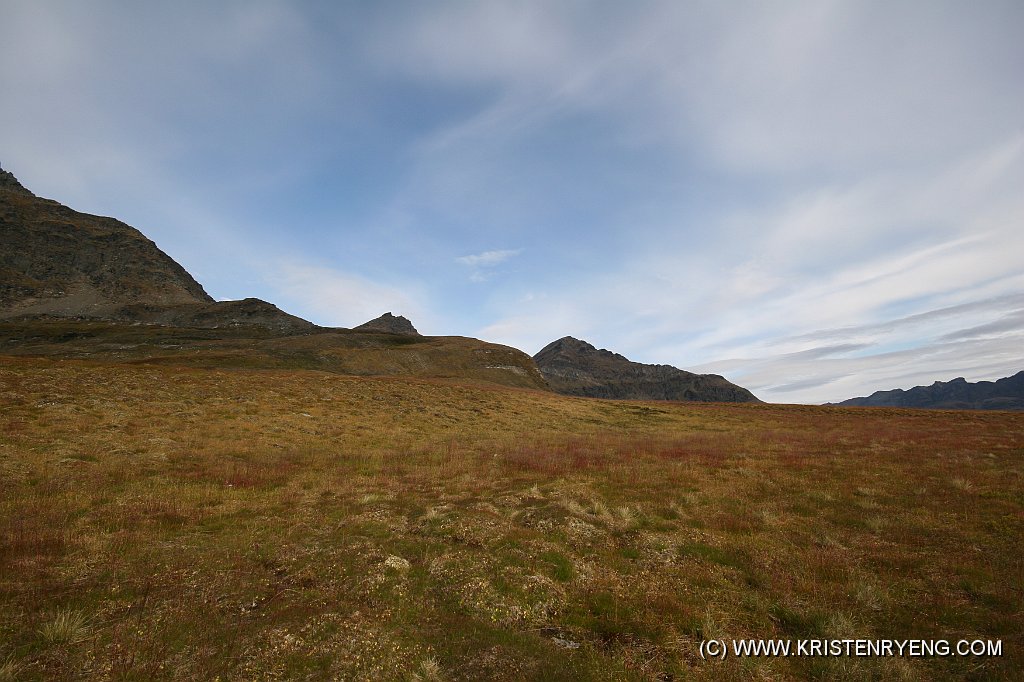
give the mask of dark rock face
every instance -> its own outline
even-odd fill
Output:
[[[21,184],[13,174],[0,168],[0,191],[10,191],[30,196],[34,196],[31,192],[22,186]]]
[[[963,378],[957,378],[948,382],[935,381],[931,386],[918,386],[905,391],[901,389],[874,392],[871,396],[853,398],[834,404],[841,406],[867,406],[947,409],[1024,410],[1024,370],[1014,375],[994,381],[968,382]]]
[[[206,328],[254,326],[294,333],[317,328],[313,324],[286,313],[271,304],[257,299],[215,302],[191,275],[138,230],[118,220],[80,213],[51,200],[35,197],[9,172],[0,170],[0,318],[66,318],[141,322],[173,326]]]
[[[375,332],[382,332],[398,334],[420,335],[409,320],[403,316],[394,316],[390,311],[383,315],[375,319],[357,326],[353,330]]]
[[[183,268],[137,230],[115,219],[80,213],[53,201],[36,197],[21,186],[11,173],[4,171],[0,178],[0,315],[45,314],[60,316],[103,314],[118,306],[142,302],[159,305],[175,305],[213,302],[204,290]]]
[[[533,358],[552,390],[569,395],[618,399],[695,401],[704,402],[758,402],[757,398],[746,389],[733,384],[720,376],[695,374],[667,365],[652,365],[632,362],[623,356],[571,337],[565,337],[550,344],[536,354]]]

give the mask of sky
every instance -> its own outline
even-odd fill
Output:
[[[116,217],[143,231],[220,300],[256,296],[321,325],[351,327],[389,311],[409,317],[423,334],[471,336],[534,352],[568,334],[643,362],[718,373],[772,402],[821,403],[963,376],[971,381],[996,379],[1024,369],[1024,5],[1018,0],[965,2],[844,0],[615,2],[564,0],[465,2],[136,2],[0,0],[0,164],[31,190],[82,211]]]

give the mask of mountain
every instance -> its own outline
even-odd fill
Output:
[[[390,312],[388,312],[379,317],[355,327],[354,330],[380,332],[399,334],[415,335],[419,335],[419,333],[408,319],[403,316],[395,316]]]
[[[0,169],[0,318],[34,317],[116,320],[192,327],[261,326],[292,332],[314,329],[314,324],[283,312],[269,303],[255,299],[215,302],[189,273],[138,230],[116,219],[78,212],[55,201],[38,197],[24,187],[12,173]]]
[[[603,398],[645,400],[669,400],[711,402],[758,402],[757,398],[746,389],[731,383],[719,375],[695,374],[667,365],[654,365],[632,362],[623,356],[571,337],[565,337],[551,343],[532,358],[552,389],[561,394]]]
[[[520,350],[467,337],[421,337],[408,319],[388,313],[353,330],[320,327],[260,300],[214,301],[191,275],[138,230],[118,220],[78,212],[28,191],[11,173],[0,169],[0,355],[215,368],[254,368],[319,371],[358,376],[397,376],[477,382],[543,390],[548,386],[531,358]]]
[[[100,315],[122,305],[143,302],[161,305],[212,303],[212,299],[189,273],[137,230],[117,220],[77,212],[54,201],[37,197],[21,185],[11,173],[0,170],[0,306],[4,314],[45,313],[60,316],[95,313]]]
[[[950,409],[1007,410],[1024,410],[1024,370],[1014,375],[994,381],[968,382],[962,377],[946,382],[937,381],[929,386],[918,386],[905,391],[901,389],[878,391],[867,397],[857,397],[833,404],[840,406],[863,406]]]

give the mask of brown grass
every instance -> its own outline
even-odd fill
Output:
[[[1024,415],[755,405],[648,404],[565,398],[542,392],[424,380],[346,377],[309,371],[221,370],[4,358],[0,368],[0,672],[9,679],[920,679],[1012,679],[1021,667],[1024,567]],[[987,638],[1003,640],[1002,658],[747,659],[705,664],[697,650],[704,637]]]

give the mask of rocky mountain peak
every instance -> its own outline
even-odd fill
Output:
[[[355,327],[354,330],[377,332],[381,332],[398,334],[419,335],[419,333],[412,324],[410,320],[401,315],[395,316],[390,311],[379,317]]]
[[[667,365],[654,365],[632,362],[623,356],[605,349],[599,349],[585,341],[568,336],[548,344],[534,356],[534,361],[552,389],[562,394],[617,399],[710,401],[731,402],[757,402],[757,398],[744,388],[734,385],[720,376],[695,374]]]
[[[580,350],[586,351],[589,350],[596,350],[596,347],[583,340],[570,336],[566,336],[553,342],[546,347],[548,348]]]
[[[0,190],[4,190],[24,194],[30,196],[34,196],[34,194],[25,188],[11,172],[7,171],[0,167]]]
[[[625,357],[605,349],[599,349],[586,341],[570,336],[566,336],[547,345],[536,354],[535,358],[553,360],[557,358],[568,360],[581,357],[596,356],[629,362]]]

